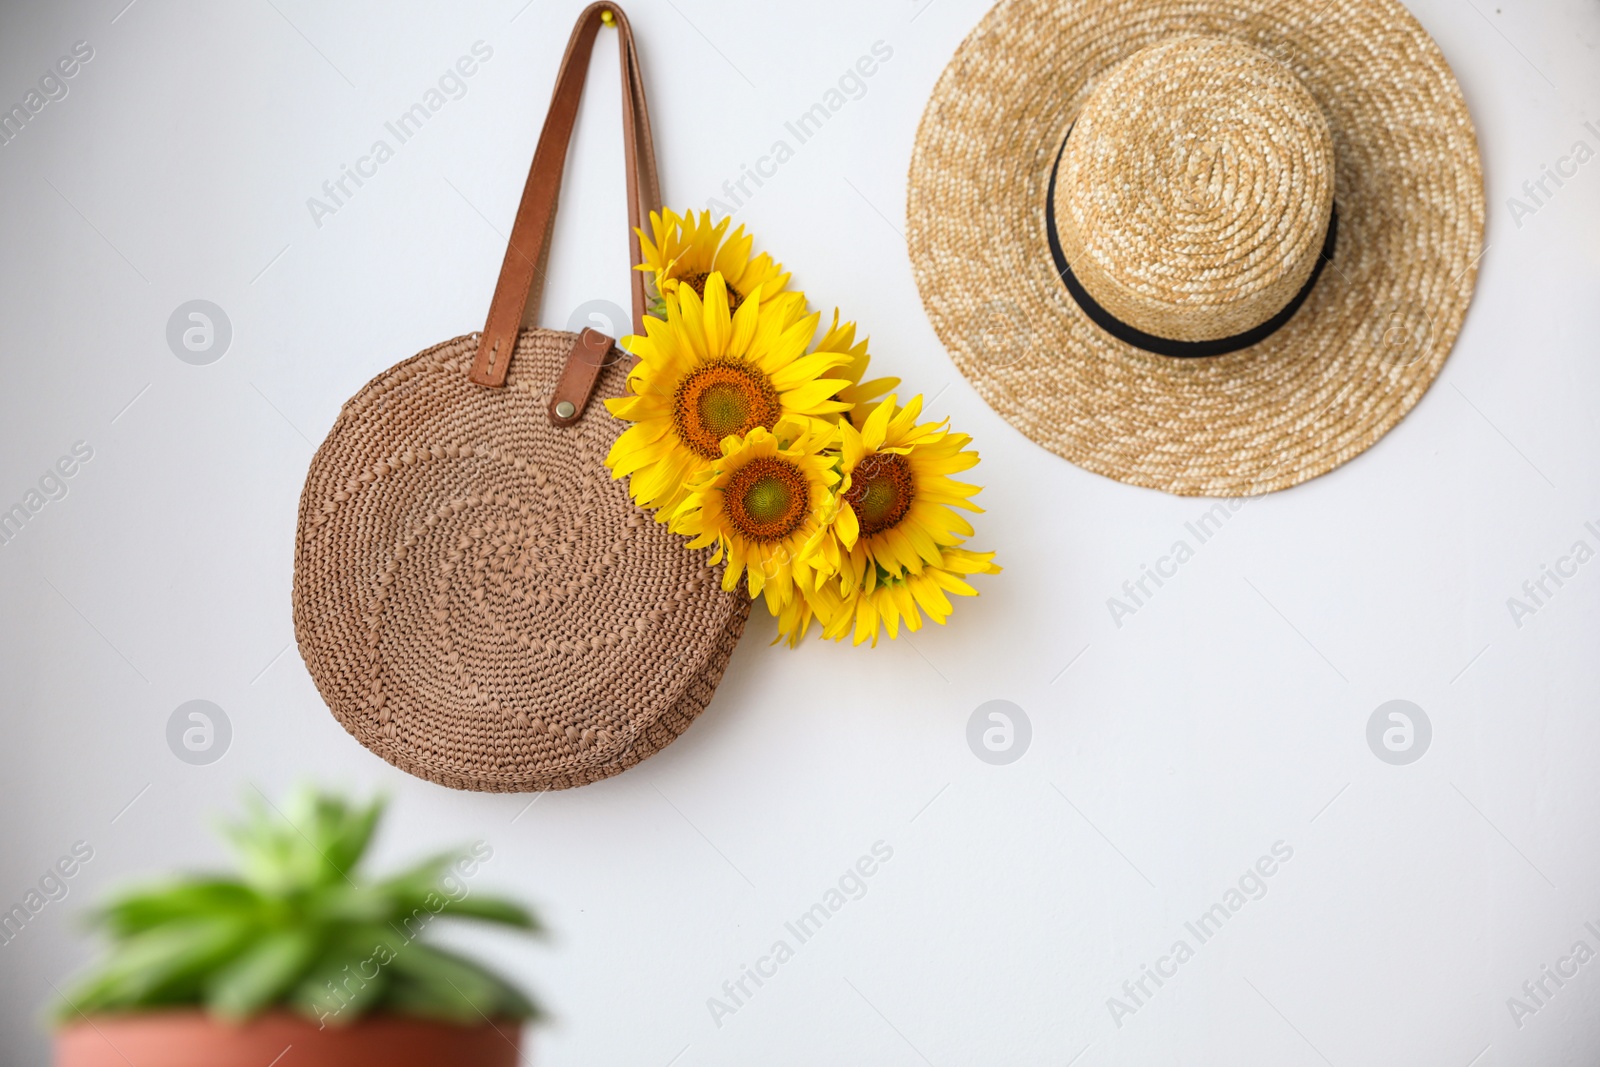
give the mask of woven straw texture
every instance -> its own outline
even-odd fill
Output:
[[[335,717],[362,744],[406,772],[452,787],[488,791],[538,791],[584,785],[633,766],[676,738],[709,701],[749,615],[748,597],[720,590],[720,570],[630,503],[623,482],[611,480],[602,460],[624,425],[607,414],[597,398],[622,394],[627,362],[614,347],[584,418],[570,428],[553,427],[545,408],[576,335],[551,330],[523,330],[504,389],[483,388],[467,381],[478,335],[457,337],[390,368],[349,401],[313,459],[300,504],[293,597],[296,634],[302,656]]]
[[[1333,146],[1317,103],[1287,68],[1253,48],[1217,37],[1177,37],[1142,50],[1112,69],[1095,87],[1074,123],[1059,165],[1055,203],[1056,221],[1067,260],[1094,299],[1122,320],[1148,333],[1178,340],[1207,340],[1239,334],[1271,318],[1304,286],[1322,250],[1333,202]],[[1149,151],[1155,145],[1181,145],[1181,170],[1168,155]]]
[[[1459,87],[1434,42],[1397,0],[1004,0],[970,33],[941,77],[923,116],[912,155],[907,206],[909,254],[925,308],[958,367],[988,403],[1029,437],[1089,471],[1181,495],[1243,496],[1286,488],[1332,470],[1371,446],[1418,401],[1441,368],[1465,319],[1483,246],[1484,190],[1474,129]],[[1293,319],[1261,342],[1225,355],[1185,360],[1144,351],[1103,333],[1078,306],[1054,271],[1045,218],[1048,184],[1068,130],[1055,214],[1076,273],[1124,321],[1178,340],[1222,336],[1277,306],[1308,274],[1322,239],[1328,177],[1338,213],[1337,251]],[[1189,59],[1215,67],[1219,53],[1237,75],[1228,83],[1181,76]],[[1156,45],[1159,60],[1135,76],[1123,61]],[[1121,76],[1129,83],[1096,99],[1099,84]]]

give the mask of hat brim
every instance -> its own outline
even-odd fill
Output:
[[[960,370],[989,404],[1031,439],[1085,469],[1122,481],[1182,495],[1245,496],[1287,488],[1338,467],[1374,444],[1419,401],[1450,352],[1470,302],[1483,245],[1485,198],[1476,136],[1462,93],[1444,57],[1424,29],[1396,0],[1330,0],[1325,4],[1255,0],[1156,0],[1111,6],[1089,0],[1002,0],[964,41],[937,84],[919,126],[911,162],[907,209],[910,258],[927,314]],[[1099,74],[1141,48],[1179,33],[1226,36],[1254,45],[1289,65],[1321,105],[1333,134],[1340,233],[1336,254],[1303,305],[1283,327],[1250,348],[1208,358],[1178,359],[1135,348],[1100,330],[1071,298],[1053,266],[1046,230],[1045,191],[1061,140]]]

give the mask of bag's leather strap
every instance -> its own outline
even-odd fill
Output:
[[[550,108],[537,145],[479,347],[468,378],[479,386],[503,386],[520,329],[531,302],[536,309],[543,278],[543,268],[570,140],[595,39],[602,23],[613,22],[620,35],[625,160],[627,172],[630,265],[640,262],[641,250],[635,227],[644,228],[650,212],[659,209],[660,197],[653,143],[636,45],[627,18],[617,4],[608,1],[591,4],[579,17],[561,64]],[[594,330],[584,330],[575,344],[550,401],[550,418],[559,425],[570,425],[580,417],[610,351],[612,340]],[[643,272],[630,269],[634,332],[644,333],[645,283]]]

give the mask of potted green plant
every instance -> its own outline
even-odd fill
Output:
[[[56,1067],[268,1067],[283,1057],[283,1067],[434,1067],[513,1067],[518,1063],[522,1025],[540,1016],[538,1005],[509,982],[469,959],[425,942],[435,918],[467,918],[538,933],[537,917],[518,904],[472,892],[469,879],[493,851],[486,845],[440,854],[385,879],[370,882],[357,871],[383,813],[382,800],[359,806],[334,795],[307,790],[296,794],[280,811],[261,798],[252,801],[244,818],[224,828],[239,860],[240,875],[184,877],[122,893],[94,912],[90,919],[112,942],[109,956],[64,995],[57,1015]]]

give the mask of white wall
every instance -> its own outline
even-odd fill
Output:
[[[575,3],[377,4],[75,0],[0,11],[0,103],[8,104],[78,40],[95,55],[0,158],[0,504],[19,498],[77,440],[94,456],[0,555],[2,904],[16,900],[76,840],[91,842],[95,858],[0,956],[0,1047],[19,1064],[46,1058],[38,1012],[91,951],[71,919],[93,897],[138,876],[222,859],[207,827],[253,783],[273,794],[302,779],[390,791],[396,802],[381,862],[481,836],[497,850],[482,879],[540,904],[558,936],[544,947],[496,937],[481,948],[536,988],[559,1018],[535,1044],[540,1064],[1078,1063],[1570,1065],[1600,1055],[1600,965],[1590,965],[1518,1029],[1505,1001],[1600,922],[1599,563],[1517,628],[1504,602],[1600,518],[1597,333],[1600,329],[1600,162],[1590,162],[1539,213],[1515,226],[1505,199],[1600,122],[1600,10],[1587,0],[1418,0],[1412,4],[1456,68],[1480,129],[1490,197],[1489,249],[1461,344],[1420,406],[1375,449],[1316,483],[1248,504],[1139,615],[1114,627],[1104,603],[1205,507],[1087,475],[1020,437],[957,376],[922,315],[900,238],[906,163],[925,96],[984,0],[779,5],[634,0],[670,199],[699,206],[879,40],[893,60],[739,212],[821,306],[842,303],[870,329],[878,359],[979,442],[983,541],[1007,568],[946,629],[876,650],[770,648],[771,621],[754,623],[713,705],[678,744],[619,779],[542,799],[460,794],[408,778],[359,748],[326,713],[292,645],[289,594],[296,497],[310,457],[343,401],[381,367],[480,324]],[[586,299],[626,300],[614,51],[603,43],[575,146],[543,321],[558,326]],[[305,202],[478,39],[494,54],[454,100],[336,215],[315,226]],[[850,904],[720,1028],[705,1003],[879,840],[894,853]],[[1252,902],[1119,1029],[1106,1002],[1280,840],[1294,852]],[[1435,735],[1423,760],[1398,768],[1375,759],[1363,732],[1375,707],[1398,697],[1425,708]],[[1013,700],[1032,720],[1032,748],[1009,767],[980,763],[965,742],[969,714],[990,699]],[[163,333],[174,308],[199,297],[225,308],[234,338],[220,362],[194,367],[174,358]],[[225,708],[234,737],[218,763],[182,764],[164,740],[172,710],[197,697]]]

